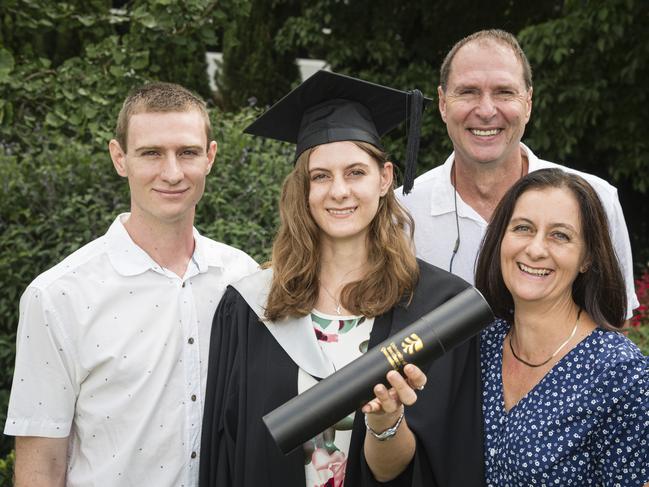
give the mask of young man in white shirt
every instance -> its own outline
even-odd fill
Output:
[[[109,152],[117,173],[129,181],[132,211],[118,216],[104,236],[90,242],[35,279],[21,297],[16,364],[5,433],[16,436],[16,485],[189,486],[197,485],[202,411],[211,321],[225,286],[257,269],[256,263],[243,252],[201,236],[193,226],[195,212],[217,152],[204,102],[183,87],[167,83],[150,83],[129,94],[117,119],[116,138],[109,142]]]
[[[470,283],[474,282],[474,268],[482,238],[493,211],[507,190],[520,178],[529,172],[548,167],[559,167],[584,177],[596,190],[607,213],[612,239],[625,277],[629,318],[638,303],[634,287],[631,249],[626,225],[616,189],[601,178],[539,159],[521,141],[532,110],[532,75],[529,62],[514,36],[501,30],[487,30],[477,32],[461,40],[449,51],[442,65],[438,90],[439,108],[455,150],[443,164],[416,178],[412,192],[404,196],[399,189],[396,194],[415,219],[415,244],[418,257],[463,278]]]

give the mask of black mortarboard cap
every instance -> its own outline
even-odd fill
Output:
[[[415,175],[423,104],[432,100],[425,99],[419,89],[407,92],[327,71],[320,70],[272,106],[261,116],[245,129],[245,133],[290,142],[296,144],[296,159],[305,150],[318,145],[332,142],[350,140],[367,142],[383,150],[380,137],[408,118],[408,143],[406,154],[403,189],[405,195],[412,187]]]

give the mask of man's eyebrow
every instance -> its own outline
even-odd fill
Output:
[[[154,150],[161,151],[165,149],[162,146],[152,145],[150,146],[144,146],[138,147],[134,149],[136,152],[140,152],[150,150]],[[184,150],[191,149],[198,150],[202,150],[204,149],[203,145],[195,144],[193,145],[184,145],[179,147],[178,150]]]
[[[518,90],[519,87],[515,83],[511,82],[507,82],[503,81],[505,82],[500,82],[493,85],[488,88],[489,89],[499,90],[500,89],[514,89]],[[462,89],[478,89],[482,90],[483,88],[478,85],[478,83],[474,83],[468,82],[470,83],[460,83],[453,87],[454,91]]]
[[[459,83],[453,87],[453,91],[456,91],[462,89],[476,89],[478,88],[476,83]]]
[[[160,146],[156,146],[152,145],[154,146],[142,146],[135,148],[136,153],[137,152],[140,152],[150,150],[161,150],[161,148]]]

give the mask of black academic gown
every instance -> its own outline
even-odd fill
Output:
[[[261,485],[281,487],[305,487],[303,453],[300,448],[285,457],[277,447],[262,421],[264,415],[297,395],[298,368],[237,290],[229,286],[215,314],[212,330],[200,460],[200,487],[257,487]],[[474,337],[427,366],[428,383],[415,404],[405,409],[406,421],[418,440],[415,457],[405,472],[388,485],[432,487],[468,487],[484,485],[480,368],[478,338]],[[374,346],[465,289],[469,285],[456,276],[420,261],[420,279],[410,305],[398,305],[386,314],[376,317],[370,337],[370,347]],[[362,413],[356,413],[345,478],[345,487],[381,485],[374,480],[363,458],[365,427]]]

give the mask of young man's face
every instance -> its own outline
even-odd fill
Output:
[[[456,161],[466,164],[478,165],[492,163],[499,164],[507,161],[520,151],[519,144],[530,116],[532,104],[532,89],[527,90],[523,77],[523,66],[510,47],[494,41],[473,41],[460,48],[453,60],[446,90],[438,89],[440,113],[447,126],[447,131],[454,145]]]
[[[169,224],[181,221],[193,220],[196,205],[202,196],[205,185],[205,179],[210,170],[215,158],[217,148],[214,140],[208,144],[203,115],[197,109],[181,112],[162,112],[139,113],[131,116],[128,126],[128,152],[124,153],[118,142],[112,139],[109,146],[112,160],[119,175],[128,178],[131,196],[131,214],[141,219],[146,220],[153,224]]]

